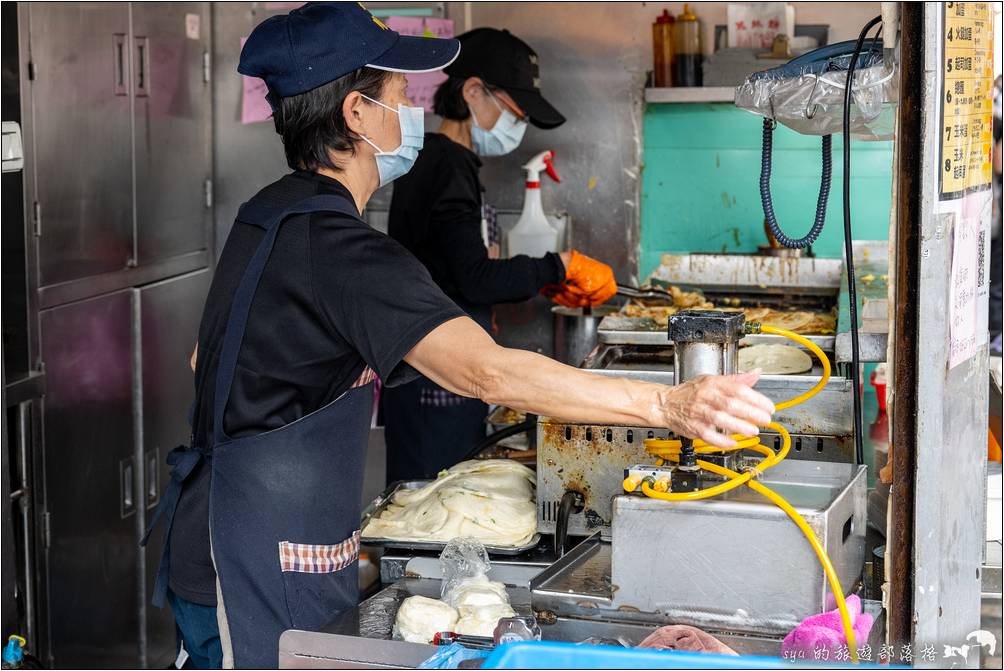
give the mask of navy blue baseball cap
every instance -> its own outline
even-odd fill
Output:
[[[364,66],[393,72],[416,73],[440,70],[454,61],[460,50],[460,42],[454,39],[403,36],[392,30],[359,3],[353,2],[311,2],[286,14],[270,17],[256,27],[244,44],[237,69],[240,74],[262,78],[271,93],[280,97],[299,95],[333,81]]]

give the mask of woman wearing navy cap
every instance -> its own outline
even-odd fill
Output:
[[[532,353],[501,348],[436,286],[421,263],[399,243],[367,226],[359,216],[374,190],[408,171],[423,143],[422,110],[408,105],[404,73],[440,69],[457,57],[457,41],[400,37],[356,3],[312,3],[259,24],[245,44],[238,71],[264,79],[291,173],[265,187],[241,207],[217,265],[200,327],[191,444],[171,452],[172,480],[157,511],[168,536],[155,590],[155,604],[169,600],[193,666],[276,667],[279,636],[287,629],[316,630],[356,603],[361,484],[372,400],[371,379],[376,373],[391,387],[422,374],[454,393],[575,421],[664,427],[723,446],[733,442],[715,429],[750,434],[771,418],[772,403],[751,389],[757,375],[713,377],[673,387],[594,376]]]

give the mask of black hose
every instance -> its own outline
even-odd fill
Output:
[[[502,429],[491,434],[481,441],[467,453],[460,461],[468,460],[473,458],[483,450],[493,445],[506,438],[535,429],[536,425],[536,417],[524,420],[524,421]]]
[[[565,493],[560,501],[556,523],[554,542],[554,550],[557,558],[563,557],[568,548],[568,525],[572,514],[582,512],[584,505],[582,494],[570,490]]]
[[[849,65],[844,93],[843,124],[843,207],[844,241],[848,286],[849,313],[852,353],[852,367],[851,374],[853,390],[855,456],[857,465],[864,463],[862,421],[859,338],[856,285],[854,268],[850,203],[850,115],[852,96],[853,77],[857,61],[867,34],[875,25],[881,23],[881,16],[877,16],[866,24],[860,33]]]
[[[822,137],[822,172],[815,216],[809,232],[801,238],[795,239],[788,236],[782,231],[777,221],[773,206],[770,185],[772,162],[772,137],[776,121],[765,118],[763,124],[762,155],[760,182],[760,190],[762,206],[767,225],[772,235],[785,248],[802,248],[810,246],[818,239],[825,223],[826,209],[832,176],[831,155],[832,138],[830,134]]]

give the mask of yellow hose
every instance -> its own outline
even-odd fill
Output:
[[[755,468],[741,474],[701,459],[695,461],[699,467],[711,473],[728,478],[726,482],[705,489],[689,492],[661,492],[654,489],[646,482],[642,481],[641,490],[647,497],[668,501],[689,501],[710,498],[744,485],[761,494],[784,511],[795,523],[808,540],[821,564],[837,603],[851,659],[856,664],[858,658],[853,627],[836,571],[817,536],[801,515],[780,495],[757,481],[753,477],[783,460],[790,450],[791,440],[789,432],[777,422],[770,422],[767,427],[777,432],[782,438],[782,447],[777,453],[761,444],[758,436],[732,435],[737,444],[728,448],[718,448],[698,439],[693,442],[695,454],[704,454],[748,450],[760,452],[765,457]],[[786,409],[806,401],[820,392],[827,384],[831,371],[830,363],[824,352],[812,341],[788,330],[762,324],[761,332],[786,337],[806,347],[820,360],[824,371],[819,381],[809,390],[775,406],[777,410]],[[658,439],[646,439],[646,450],[662,461],[678,461],[682,444],[680,440]],[[626,489],[631,478],[624,480]]]
[[[814,354],[823,366],[823,373],[817,384],[807,391],[789,400],[776,404],[776,410],[783,410],[808,400],[820,392],[826,385],[830,377],[831,371],[830,363],[824,352],[812,341],[796,333],[783,329],[766,325],[761,325],[761,332],[786,337],[804,346]]]

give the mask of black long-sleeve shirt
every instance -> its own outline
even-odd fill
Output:
[[[479,178],[481,163],[476,154],[439,133],[427,133],[424,146],[413,168],[395,182],[389,217],[389,234],[415,255],[428,269],[434,281],[462,308],[484,327],[489,329],[492,304],[529,300],[544,286],[564,281],[564,267],[558,255],[550,253],[539,259],[521,255],[508,259],[493,259],[489,257],[481,232],[483,188]]]

